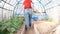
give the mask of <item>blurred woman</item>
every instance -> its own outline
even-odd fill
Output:
[[[31,27],[31,23],[32,19],[31,21],[32,17],[32,13],[33,11],[31,6],[32,0],[24,0],[24,4],[23,2],[24,8],[24,16],[26,25],[26,29],[29,29]]]

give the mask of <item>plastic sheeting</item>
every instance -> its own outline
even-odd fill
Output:
[[[45,10],[49,18],[52,18],[59,15],[59,11],[60,11],[59,9],[60,9],[60,0],[32,0],[34,5],[35,10],[39,11],[39,12],[43,12]],[[7,13],[9,12],[10,15],[13,12],[16,13],[17,15],[20,14],[22,16],[24,13],[23,11],[25,11],[23,10],[22,4],[24,0],[0,0],[0,11],[1,12],[0,15],[2,15],[3,18],[4,14],[8,15],[8,14],[6,14]],[[19,2],[19,4],[17,4]],[[20,2],[19,1],[20,1]],[[6,11],[6,12],[5,11]],[[5,12],[5,13],[4,13]],[[13,14],[12,15],[13,15]]]

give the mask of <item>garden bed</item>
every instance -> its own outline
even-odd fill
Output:
[[[52,34],[53,30],[58,24],[54,22],[42,21],[37,21],[34,25],[34,29],[36,34]]]
[[[25,24],[23,22],[23,24],[19,30],[17,30],[16,34],[24,34],[25,32]]]
[[[5,20],[0,22],[0,34],[15,34],[16,32],[16,30],[18,30],[22,27],[23,23],[23,18],[20,18],[15,17],[11,18],[9,20]]]

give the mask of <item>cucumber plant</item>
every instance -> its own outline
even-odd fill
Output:
[[[8,34],[13,34],[18,28],[19,30],[21,26],[23,21],[23,18],[19,18],[15,17],[14,18],[10,18],[8,21],[4,20],[5,21],[0,22],[0,33],[3,34],[3,31],[10,33]],[[4,32],[4,34],[5,34],[5,33]],[[6,34],[7,34],[7,33],[6,32]]]

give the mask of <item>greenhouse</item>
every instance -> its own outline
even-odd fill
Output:
[[[60,0],[0,0],[0,34],[60,34]]]

